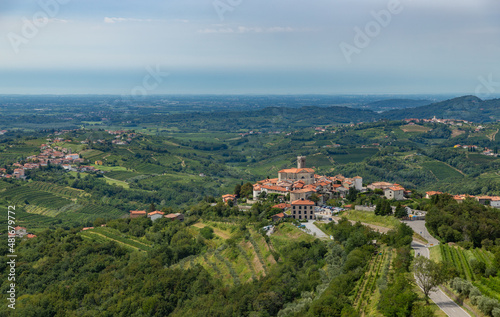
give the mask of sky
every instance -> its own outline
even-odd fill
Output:
[[[1,0],[0,5],[0,94],[120,94],[131,95],[176,94],[431,94],[448,93],[460,95],[473,94],[483,98],[500,93],[500,0],[490,0],[207,0]]]

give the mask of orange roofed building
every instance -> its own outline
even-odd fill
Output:
[[[137,210],[133,210],[135,211],[130,211],[130,218],[136,218],[144,216],[148,215],[146,214],[148,213],[144,210],[139,211]]]
[[[291,216],[295,219],[301,220],[304,219],[310,220],[315,219],[314,210],[315,204],[316,206],[315,202],[309,200],[301,199],[299,200],[293,201],[291,204]]]
[[[363,190],[362,178],[358,176],[353,178],[346,178],[342,175],[338,175],[334,177],[329,177],[315,174],[314,168],[306,168],[306,156],[297,156],[297,168],[283,169],[279,171],[277,179],[267,179],[259,181],[253,185],[253,196],[256,200],[261,193],[286,195],[290,194],[290,201],[294,201],[302,199],[306,200],[310,198],[312,194],[317,194],[320,199],[320,203],[324,203],[327,200],[334,197],[344,196],[351,186],[360,191]],[[343,184],[348,188],[343,188],[341,184]]]

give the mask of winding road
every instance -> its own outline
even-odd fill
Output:
[[[428,248],[430,246],[439,244],[439,241],[430,235],[425,226],[425,220],[416,220],[412,221],[402,221],[411,227],[415,232],[419,234],[429,242],[426,246],[414,240],[411,245],[411,246],[415,251],[416,256],[420,255],[425,257],[430,258],[430,252]],[[451,317],[470,317],[470,315],[462,308],[452,300],[442,291],[439,289],[435,292],[431,292],[429,296],[432,301],[444,312]]]

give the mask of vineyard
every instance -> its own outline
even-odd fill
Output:
[[[42,182],[33,182],[29,184],[29,186],[37,190],[48,192],[61,196],[72,198],[77,198],[81,197],[85,194],[84,191],[75,189],[68,187],[59,186],[55,184]]]
[[[390,277],[389,273],[391,266],[391,261],[394,251],[389,248],[384,248],[376,255],[375,255],[368,265],[368,270],[357,283],[352,295],[353,306],[361,316],[367,316],[372,314],[373,305],[370,304],[375,301],[377,296],[379,296],[379,289],[381,285],[386,285]]]
[[[7,189],[3,194],[4,197],[11,202],[18,205],[33,205],[40,206],[45,208],[54,210],[58,210],[62,208],[67,205],[72,203],[69,199],[62,198],[48,192],[40,191],[30,187],[26,186],[20,186]]]
[[[172,267],[177,267],[188,268],[197,265],[201,265],[211,274],[222,280],[227,285],[243,284],[267,275],[272,265],[277,263],[271,251],[273,249],[272,244],[268,245],[264,238],[255,231],[250,229],[248,234],[243,238],[229,245],[225,243],[229,231],[231,231],[231,225],[211,222],[210,225],[219,231],[218,235],[215,229],[214,231],[220,239],[218,247],[201,255],[188,257],[183,259]],[[204,225],[196,224],[193,228],[201,229]],[[302,232],[295,228],[296,232],[302,237]]]
[[[115,229],[104,227],[99,227],[94,229],[81,232],[81,235],[85,238],[100,242],[106,242],[113,241],[129,249],[134,250],[147,251],[151,249],[151,245],[122,233]]]
[[[469,250],[465,250],[459,247],[440,244],[440,249],[443,261],[452,263],[459,273],[460,277],[472,282],[484,295],[500,300],[500,279],[497,277],[490,277],[486,278],[478,274],[474,274],[470,264],[471,260],[475,259],[486,264],[486,267],[490,267],[493,263],[494,257],[492,253],[483,249],[478,248]]]

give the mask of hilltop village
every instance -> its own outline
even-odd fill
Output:
[[[316,175],[314,168],[306,168],[306,156],[297,156],[297,167],[280,170],[277,178],[265,179],[253,184],[253,202],[270,194],[278,194],[280,199],[284,202],[273,207],[283,209],[283,213],[273,216],[273,218],[281,218],[288,217],[299,220],[311,220],[316,219],[316,212],[320,206],[324,206],[330,199],[346,198],[351,191],[356,194],[371,191],[380,191],[387,200],[403,201],[411,196],[412,192],[398,184],[386,182],[375,182],[364,186],[362,177],[358,176],[347,178],[342,175],[330,176]],[[456,195],[452,197],[460,203],[467,198],[472,198],[484,205],[488,205],[495,208],[500,208],[500,197],[496,196]],[[236,204],[238,200],[238,196],[231,194],[222,195],[222,202]],[[424,197],[428,199],[435,195],[444,194],[438,191],[428,191]],[[349,205],[345,207],[353,207]]]

